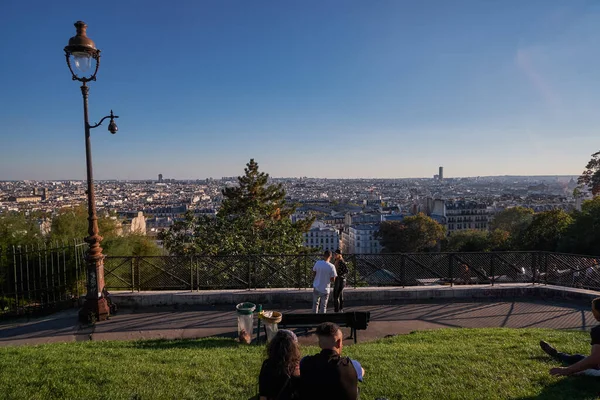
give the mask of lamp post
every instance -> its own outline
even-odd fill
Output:
[[[99,123],[90,126],[88,114],[88,95],[89,91],[88,82],[95,81],[100,61],[100,50],[96,49],[94,42],[86,34],[87,25],[81,21],[76,21],[75,26],[78,34],[69,39],[68,45],[64,48],[67,64],[72,75],[72,79],[82,83],[81,90],[83,99],[87,177],[88,226],[88,236],[84,240],[90,245],[86,254],[87,278],[87,292],[84,304],[79,313],[80,320],[84,322],[107,320],[109,313],[109,306],[104,291],[104,270],[102,249],[100,245],[102,238],[99,234],[97,219],[93,178],[90,130],[100,126],[105,119],[110,118],[108,129],[114,135],[118,129],[114,119],[118,118],[111,110],[110,115],[102,118]],[[73,65],[83,75],[79,76],[73,69]],[[92,70],[93,63],[93,73],[89,74]]]

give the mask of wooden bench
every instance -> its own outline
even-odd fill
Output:
[[[354,312],[350,312],[325,314],[299,313],[284,313],[279,326],[283,328],[313,328],[325,322],[331,322],[335,323],[341,327],[347,327],[351,328],[351,334],[350,338],[353,338],[355,344],[357,341],[357,330],[366,330],[370,319],[370,312],[363,312],[358,311]]]

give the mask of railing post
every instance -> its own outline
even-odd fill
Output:
[[[195,263],[196,278],[197,290],[199,293],[200,289],[200,282],[199,269],[200,263]],[[203,260],[202,256],[200,256],[200,259]]]
[[[130,260],[131,279],[131,292],[133,293],[135,289],[135,275],[133,259],[132,257]]]
[[[405,262],[406,264],[405,254],[403,253],[400,254],[401,262],[401,279],[402,287],[405,288]]]
[[[454,281],[453,272],[453,253],[451,253],[447,256],[449,257],[449,271],[450,284],[452,288],[453,286]]]
[[[549,254],[547,251],[545,254],[545,273],[544,277],[545,285],[547,285],[548,275],[548,264]]]
[[[354,261],[354,287],[356,290],[358,281],[357,278],[358,260],[356,255],[353,255]]]
[[[139,266],[139,261],[138,257],[134,257],[132,261],[134,264],[134,271],[137,270],[138,279],[137,284],[138,294],[141,290],[141,272]]]
[[[495,255],[492,251],[491,256],[490,265],[491,283],[493,287],[495,283],[495,265],[494,261],[495,257]]]
[[[189,265],[190,273],[190,291],[193,292],[193,266],[194,264],[193,259],[193,255],[190,255],[190,267]]]
[[[248,260],[247,265],[247,272],[248,290],[250,290],[252,286],[251,287],[252,273],[252,257],[251,255],[247,255]]]
[[[14,278],[15,298],[15,309],[18,314],[18,286],[17,277],[16,256],[16,252],[14,244],[12,247],[13,251],[13,266]]]
[[[303,278],[303,282],[301,282],[301,287],[303,288],[307,288],[308,284],[307,285],[308,279],[308,273],[307,275],[308,269],[308,265],[309,255],[307,254],[304,255],[303,269],[302,274]]]
[[[536,254],[538,253],[533,252],[532,255],[532,262],[531,266],[532,270],[532,284],[535,285],[536,281]]]

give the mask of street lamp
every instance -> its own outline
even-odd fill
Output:
[[[86,34],[87,25],[81,21],[76,21],[75,26],[78,34],[69,39],[68,45],[64,48],[67,64],[72,75],[72,79],[82,82],[81,90],[83,98],[87,177],[88,227],[88,236],[84,240],[90,245],[86,254],[87,276],[87,292],[84,305],[79,313],[79,318],[84,322],[106,320],[109,315],[109,306],[104,293],[104,270],[102,249],[100,245],[102,238],[99,234],[96,211],[93,178],[90,130],[101,125],[105,119],[110,118],[108,129],[114,135],[118,129],[114,119],[118,118],[111,110],[110,115],[102,118],[99,123],[90,126],[88,114],[88,98],[89,88],[86,82],[95,81],[100,61],[100,50],[96,49],[94,42]],[[80,76],[73,70],[73,66],[82,75]],[[92,74],[88,73],[93,70]]]

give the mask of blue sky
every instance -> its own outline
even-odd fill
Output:
[[[96,121],[113,109],[118,116],[119,134],[112,136],[102,127],[92,131],[95,178],[133,179],[154,178],[161,172],[166,178],[201,178],[239,175],[251,157],[273,176],[356,177],[407,177],[430,176],[443,164],[446,176],[579,174],[594,151],[600,150],[600,2],[571,0],[375,1],[334,0],[282,1],[112,1],[94,2],[5,0],[0,17],[0,179],[81,179],[85,177],[82,101],[78,83],[71,81],[62,50],[75,31],[72,23],[83,19],[88,25],[88,34],[102,51],[101,68],[90,90],[90,120]]]

